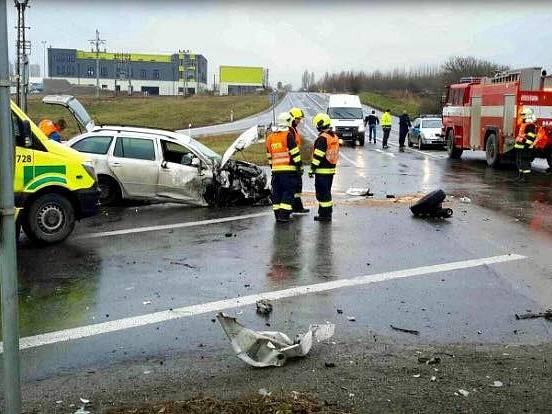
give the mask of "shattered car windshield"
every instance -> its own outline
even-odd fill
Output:
[[[192,139],[190,143],[194,148],[195,149],[200,152],[206,157],[215,162],[216,161],[220,161],[222,158],[219,154],[215,152],[203,144],[197,141]]]
[[[362,119],[363,113],[361,108],[347,108],[344,107],[340,108],[329,108],[328,114],[331,119]]]

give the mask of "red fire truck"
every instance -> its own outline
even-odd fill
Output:
[[[446,102],[443,108],[443,132],[446,139],[447,149],[450,158],[460,158],[464,150],[486,150],[487,165],[495,167],[503,160],[512,160],[514,155],[514,143],[520,127],[520,113],[523,108],[531,108],[536,116],[539,133],[534,148],[534,157],[545,158],[552,169],[552,76],[548,76],[542,68],[527,68],[502,72],[493,77],[477,78],[462,78],[459,83],[451,85],[447,88]]]

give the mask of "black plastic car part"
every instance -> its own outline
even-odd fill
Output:
[[[438,217],[445,218],[453,216],[453,210],[449,208],[442,208],[442,202],[445,200],[446,196],[445,192],[440,189],[431,192],[427,194],[423,197],[416,203],[410,207],[413,214],[418,217]]]

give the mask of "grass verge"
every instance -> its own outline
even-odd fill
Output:
[[[239,135],[239,133],[230,133],[232,134],[213,135],[200,137],[196,139],[216,152],[222,155],[226,150],[235,140]],[[264,142],[254,144],[244,150],[235,154],[233,158],[239,160],[250,162],[259,165],[268,165],[266,154],[266,150]],[[312,143],[304,141],[301,149],[303,164],[310,164],[312,155]]]
[[[380,110],[390,109],[392,114],[398,116],[402,114],[403,110],[406,110],[412,120],[417,117],[422,113],[438,113],[438,108],[433,99],[422,97],[414,94],[402,91],[393,91],[385,95],[373,92],[363,92],[359,95],[362,103]]]
[[[175,130],[188,128],[190,123],[195,127],[229,122],[231,110],[235,120],[256,114],[270,107],[270,103],[267,95],[247,95],[243,96],[201,96],[186,98],[179,97],[107,96],[101,96],[98,100],[90,96],[77,97],[97,124],[131,125]],[[68,122],[68,128],[63,134],[64,139],[69,139],[79,133],[78,125],[69,111],[60,106],[43,104],[40,96],[31,96],[29,100],[29,115],[37,124],[40,119],[47,117],[55,120],[62,117]]]

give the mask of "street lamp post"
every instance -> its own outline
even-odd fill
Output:
[[[9,414],[20,414],[21,408],[18,315],[16,249],[14,194],[13,184],[14,164],[14,145],[12,131],[10,108],[10,92],[8,50],[7,21],[6,0],[0,0],[0,258],[2,334],[3,361],[5,412]]]
[[[48,77],[45,75],[47,74],[46,65],[46,44],[47,42],[43,40],[41,42],[43,46],[43,70],[42,77],[44,78]]]

